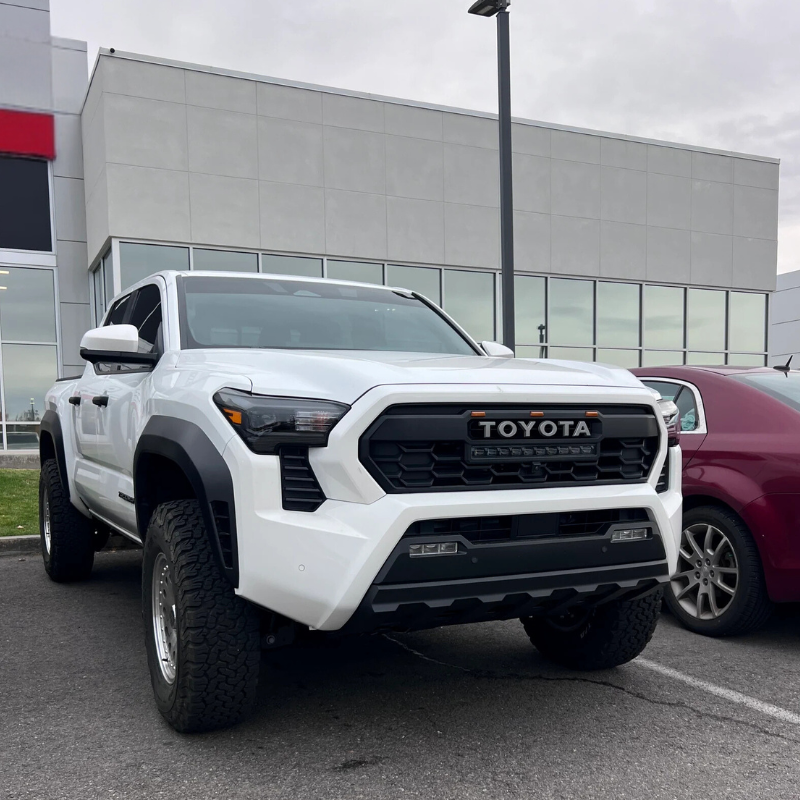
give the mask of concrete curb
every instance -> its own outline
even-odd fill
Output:
[[[39,461],[39,456],[34,454],[13,455],[5,453],[0,455],[0,469],[19,469],[38,470],[40,466]]]
[[[40,535],[23,535],[21,536],[14,536],[0,537],[0,557],[5,556],[9,556],[28,553],[39,552],[40,548]]]

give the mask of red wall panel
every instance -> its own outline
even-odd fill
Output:
[[[46,114],[0,109],[0,153],[42,157],[52,161],[55,157],[54,124],[54,118],[52,114]]]

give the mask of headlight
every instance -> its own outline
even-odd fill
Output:
[[[286,398],[253,395],[230,389],[224,389],[214,394],[214,401],[242,439],[252,451],[262,454],[276,454],[280,445],[297,445],[313,447],[326,447],[330,431],[349,409],[348,405],[329,401]]]
[[[673,401],[662,398],[658,400],[658,404],[667,429],[668,439],[668,446],[674,446],[679,444],[680,430],[680,416],[678,407]]]

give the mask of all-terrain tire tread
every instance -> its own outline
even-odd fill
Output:
[[[194,500],[181,500],[159,504],[151,520],[145,547],[158,528],[170,552],[178,613],[179,634],[177,694],[170,710],[161,712],[179,732],[201,732],[227,727],[240,721],[253,704],[256,691],[260,660],[260,623],[257,611],[246,601],[236,596],[232,587],[221,573],[212,551],[198,502]],[[145,624],[151,624],[148,612],[151,599],[144,596]]]
[[[659,589],[638,599],[612,602],[597,608],[584,628],[579,631],[563,632],[549,625],[543,617],[533,617],[521,620],[531,641],[543,656],[554,662],[572,669],[583,670],[598,670],[612,668],[628,662],[640,654],[652,638],[660,613],[663,590]]]
[[[92,521],[81,514],[72,504],[62,484],[57,464],[53,458],[44,462],[40,472],[39,495],[40,532],[45,569],[50,578],[56,582],[70,582],[84,580],[90,576],[94,560],[94,537]],[[45,491],[48,495],[50,516],[51,540],[49,557],[46,551],[42,529],[43,525],[43,501]]]

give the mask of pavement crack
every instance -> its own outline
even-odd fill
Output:
[[[785,735],[751,722],[730,716],[697,709],[684,701],[675,701],[653,698],[643,693],[603,679],[580,676],[554,676],[533,673],[529,674],[491,671],[471,668],[433,658],[386,634],[382,634],[384,638],[400,647],[416,657],[439,666],[460,671],[477,679],[492,680],[523,681],[563,683],[581,683],[595,685],[613,690],[653,705],[684,710],[689,712],[702,719],[706,719],[743,726],[769,737],[800,745],[800,739]]]

